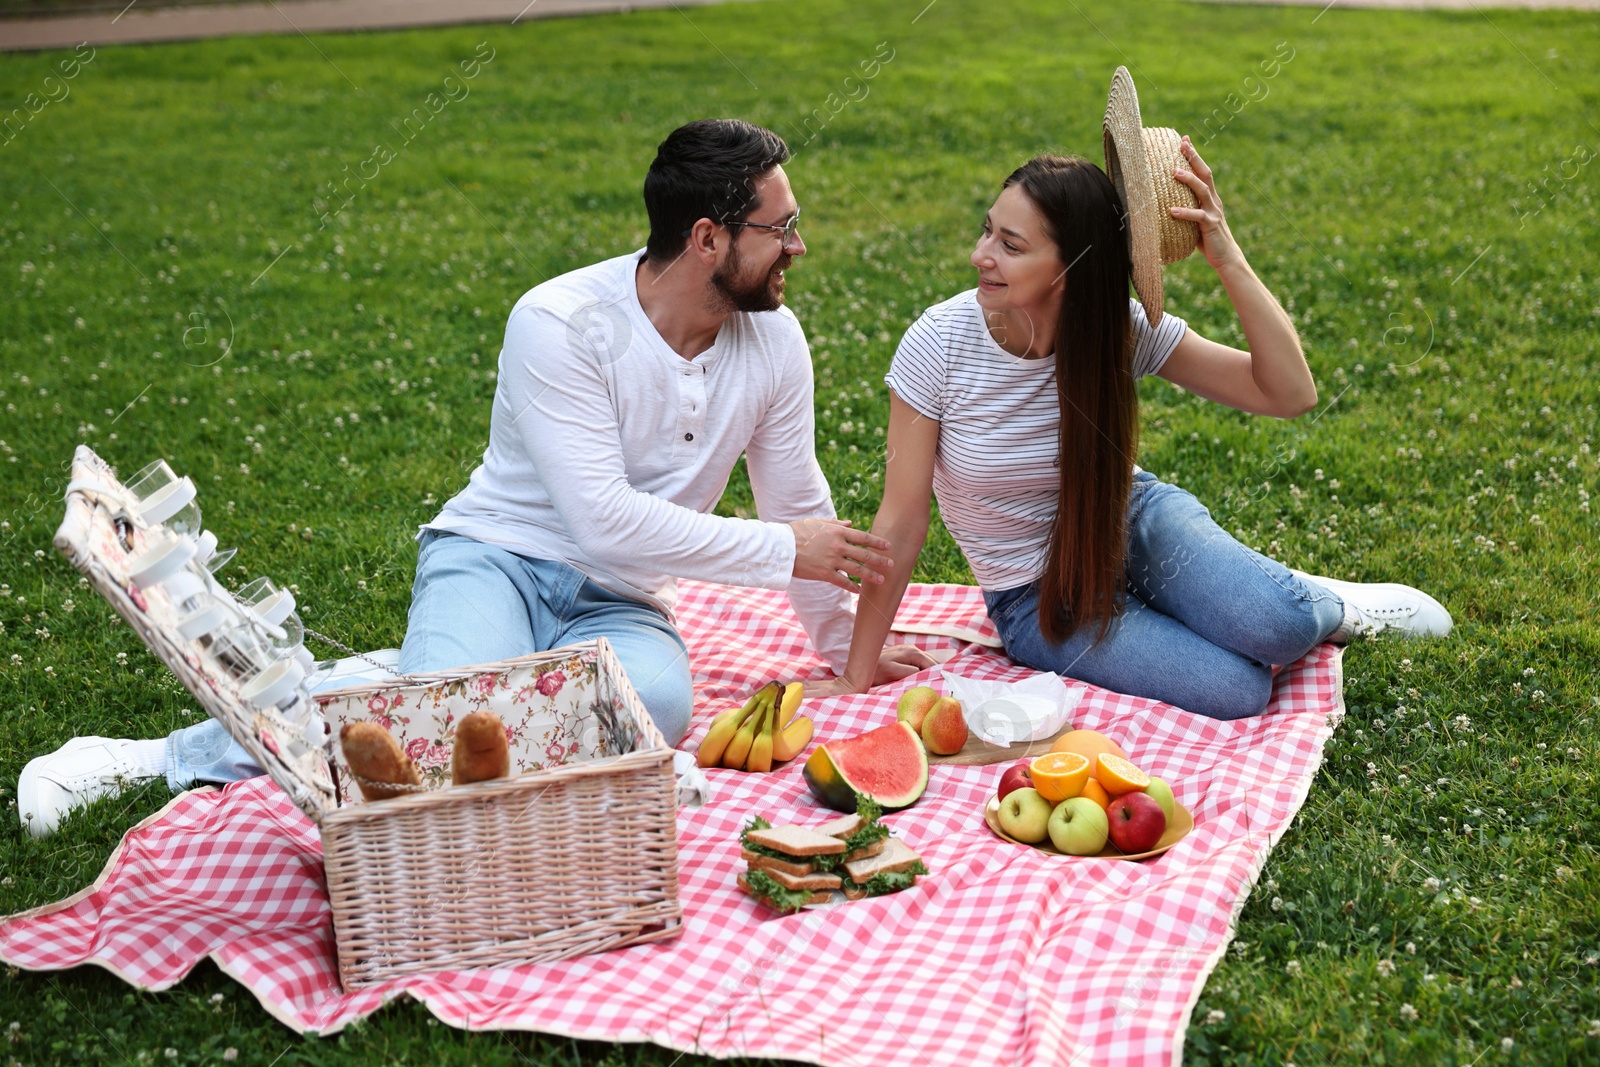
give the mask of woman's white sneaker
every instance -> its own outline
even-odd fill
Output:
[[[1344,622],[1328,640],[1343,643],[1354,637],[1394,630],[1411,637],[1444,637],[1451,631],[1453,624],[1450,614],[1439,602],[1419,589],[1398,583],[1355,583],[1294,571],[1290,571],[1302,580],[1322,586],[1340,597],[1344,604]]]
[[[53,834],[68,813],[103,797],[117,794],[132,784],[158,775],[133,757],[133,743],[118,739],[91,736],[74,738],[54,752],[34,759],[25,766],[17,785],[17,808],[23,828],[32,836],[41,838]]]

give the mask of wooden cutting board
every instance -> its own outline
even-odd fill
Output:
[[[1055,739],[1061,735],[1024,744],[1019,743],[1004,747],[994,745],[983,740],[974,733],[970,733],[966,745],[957,753],[946,756],[929,755],[929,765],[947,764],[960,765],[987,765],[1013,762],[1026,758],[1032,758],[1047,753]],[[1064,734],[1071,731],[1073,727],[1069,725],[1060,732]]]

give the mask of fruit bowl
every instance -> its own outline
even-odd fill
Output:
[[[1138,861],[1158,856],[1180,841],[1193,829],[1194,823],[1192,814],[1180,804],[1174,803],[1175,812],[1167,827],[1166,831],[1153,849],[1142,853],[1124,854],[1109,844],[1100,852],[1088,858],[1118,859]],[[1030,844],[1011,837],[1002,830],[998,817],[1000,802],[998,797],[991,797],[984,810],[985,821],[991,830],[998,836],[1012,843],[1057,856],[1067,856],[1052,845],[1048,839],[1041,844]]]

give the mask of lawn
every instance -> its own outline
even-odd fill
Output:
[[[158,455],[200,480],[207,525],[242,550],[232,578],[268,574],[298,588],[308,625],[363,648],[399,644],[408,600],[415,527],[463,485],[485,444],[499,339],[509,304],[543,278],[643,245],[640,178],[665,132],[692,117],[737,114],[786,135],[810,253],[790,273],[791,303],[809,331],[816,367],[819,453],[842,515],[869,523],[879,494],[885,369],[901,332],[923,307],[974,284],[966,259],[986,206],[1010,169],[1042,149],[1098,156],[1105,89],[1118,63],[1134,68],[1147,120],[1188,131],[1215,168],[1236,237],[1298,323],[1323,396],[1317,411],[1291,423],[1246,417],[1146,380],[1141,465],[1192,490],[1250,544],[1310,571],[1425,586],[1454,612],[1456,631],[1443,643],[1363,642],[1346,653],[1348,714],[1301,814],[1272,857],[1194,1014],[1185,1061],[1197,1064],[1593,1063],[1600,1058],[1600,651],[1594,592],[1600,318],[1599,169],[1600,21],[1563,12],[1422,13],[1037,0],[1000,5],[813,0],[398,33],[195,42],[0,57],[0,105],[38,107],[0,134],[0,835],[0,914],[50,902],[91,882],[124,829],[165,802],[154,785],[94,808],[42,843],[20,834],[12,792],[24,762],[77,734],[156,735],[193,720],[186,695],[50,547],[73,445],[87,442],[127,473]],[[168,993],[139,994],[102,971],[0,975],[0,1057],[19,1063],[216,1063],[232,1047],[241,1063],[676,1064],[676,1052],[527,1035],[462,1035],[404,1003],[333,1039],[296,1038],[208,963]],[[1242,340],[1215,276],[1197,256],[1169,270],[1168,306],[1213,338]],[[957,549],[936,523],[918,580],[971,581]],[[749,514],[749,485],[738,471],[722,507]]]

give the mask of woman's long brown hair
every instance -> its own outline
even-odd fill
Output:
[[[1124,584],[1125,515],[1138,439],[1137,399],[1132,369],[1133,338],[1129,310],[1131,259],[1122,203],[1111,181],[1099,167],[1082,158],[1047,156],[1032,158],[1007,179],[1004,186],[1019,185],[1040,213],[1057,247],[1065,277],[1054,350],[1060,411],[1059,500],[1039,595],[1039,620],[1044,637],[1058,643],[1085,625],[1098,623],[1097,641],[1104,638],[1121,607]]]

